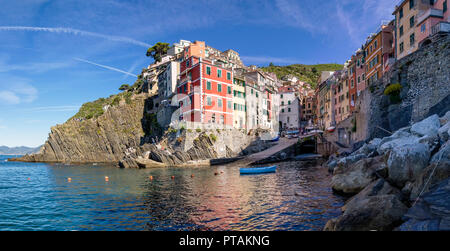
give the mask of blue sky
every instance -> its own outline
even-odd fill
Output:
[[[174,43],[181,39],[206,41],[208,45],[221,50],[233,49],[239,52],[245,64],[267,65],[271,62],[281,65],[293,64],[344,63],[356,49],[360,47],[370,33],[375,31],[382,21],[392,19],[391,13],[397,1],[389,0],[191,0],[129,0],[125,1],[113,0],[22,0],[18,1],[0,0],[0,79],[0,145],[15,146],[37,146],[44,143],[52,126],[63,123],[74,114],[83,103],[117,93],[120,85],[124,83],[134,84],[135,76],[152,61],[144,55],[148,47],[159,41]]]

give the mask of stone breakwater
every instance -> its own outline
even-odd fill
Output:
[[[139,154],[133,149],[127,152],[123,159],[119,163],[120,167],[125,168],[146,168],[166,166],[191,166],[212,165],[211,160],[224,159],[228,159],[231,161],[238,159],[239,157],[262,151],[272,146],[272,142],[261,140],[259,136],[259,132],[254,132],[246,133],[245,131],[232,129],[233,130],[205,130],[200,132],[189,130],[185,130],[175,133],[166,133],[162,140],[155,144],[145,144],[139,147],[142,154]]]
[[[327,231],[368,231],[373,230],[386,231],[393,230],[434,231],[439,230],[450,231],[450,110],[443,116],[434,115],[410,126],[399,129],[389,137],[373,139],[354,152],[345,157],[338,158],[333,155],[326,164],[329,169],[333,174],[331,185],[336,193],[351,196],[342,209],[342,215],[329,221],[323,229]]]

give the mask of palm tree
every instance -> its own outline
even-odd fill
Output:
[[[146,54],[147,57],[153,57],[155,61],[156,62],[160,62],[162,58],[162,56],[166,54],[170,47],[170,44],[166,43],[158,42],[153,47],[149,48]]]

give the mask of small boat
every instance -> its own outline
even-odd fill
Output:
[[[278,142],[280,140],[280,136],[278,136],[274,138],[270,141],[274,142]]]
[[[276,172],[276,170],[277,166],[271,166],[269,167],[264,167],[246,168],[240,168],[240,174],[259,174],[268,173],[272,173]]]

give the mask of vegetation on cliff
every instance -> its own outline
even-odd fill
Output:
[[[280,79],[288,75],[293,75],[297,77],[301,81],[309,83],[314,89],[320,76],[322,71],[335,71],[343,69],[343,65],[337,64],[325,64],[307,65],[297,64],[285,66],[278,66],[271,64],[269,66],[260,68],[264,71],[275,73],[279,79]]]
[[[162,56],[166,54],[170,47],[170,45],[169,43],[165,43],[159,42],[147,50],[146,56],[148,57],[152,57],[155,61],[156,62],[160,62],[162,58]]]

